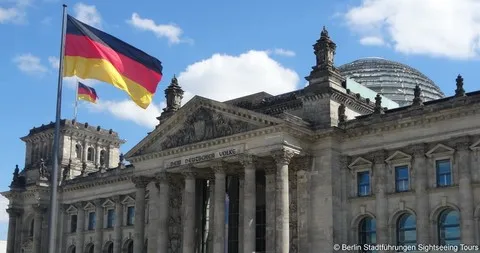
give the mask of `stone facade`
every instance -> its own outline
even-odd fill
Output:
[[[80,172],[67,174],[59,188],[60,211],[57,244],[59,252],[115,253],[126,252],[210,253],[293,252],[334,252],[334,244],[387,244],[391,245],[480,243],[480,162],[480,92],[464,93],[462,80],[458,77],[456,96],[422,103],[417,89],[414,105],[390,110],[383,108],[379,96],[373,102],[351,93],[332,62],[336,47],[325,29],[315,45],[316,63],[308,78],[309,86],[301,90],[277,96],[261,93],[225,102],[219,102],[196,96],[181,108],[179,102],[183,93],[175,77],[166,92],[167,107],[159,118],[160,124],[124,156],[132,164],[125,166],[117,148],[123,142],[111,131],[98,130],[99,134],[86,125],[64,121],[62,167]],[[27,143],[26,168],[21,172],[16,168],[10,191],[2,193],[10,200],[9,212],[8,253],[46,252],[48,182],[38,176],[39,169],[34,166],[36,145],[39,136],[47,136],[51,128],[45,127],[24,138]],[[86,146],[87,140],[96,140],[94,147],[104,147],[108,152],[107,167],[94,158],[86,167],[82,159],[69,161],[75,143]],[[357,247],[339,252],[360,252]],[[68,136],[74,136],[72,145]]]

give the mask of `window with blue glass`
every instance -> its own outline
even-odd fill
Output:
[[[416,220],[415,216],[409,213],[405,213],[400,216],[397,223],[396,233],[397,235],[397,245],[402,246],[412,246],[416,245]]]
[[[71,215],[70,218],[70,233],[75,233],[77,230],[77,215]]]
[[[96,220],[96,216],[95,212],[90,212],[88,216],[88,230],[94,230],[95,228]]]
[[[107,212],[107,228],[113,228],[113,227],[115,220],[115,213],[113,209],[109,209]]]
[[[459,245],[461,240],[460,221],[459,212],[451,209],[448,209],[441,212],[439,217],[438,224],[438,236],[440,245]]]
[[[135,207],[133,206],[131,206],[127,208],[127,225],[129,226],[134,225],[135,209]]]
[[[358,232],[359,232],[358,236],[359,240],[359,245],[375,245],[376,243],[376,221],[370,217],[366,217],[361,220],[359,224]],[[362,250],[359,252],[366,253],[373,253],[373,251],[369,251],[365,250],[362,246]]]
[[[445,159],[443,160],[437,160],[436,162],[436,166],[437,186],[439,187],[443,187],[452,185],[452,179],[451,164],[450,159]]]
[[[401,192],[408,191],[409,189],[409,177],[408,166],[404,165],[406,166],[399,166],[395,167],[395,176],[396,192]]]
[[[363,172],[359,172],[358,171],[357,176],[358,196],[366,196],[370,195],[370,175],[369,171],[365,171]]]

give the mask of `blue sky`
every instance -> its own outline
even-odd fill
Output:
[[[94,86],[100,99],[97,105],[80,103],[78,120],[117,131],[127,142],[121,149],[126,152],[152,130],[164,104],[164,90],[174,74],[178,75],[180,84],[186,91],[184,102],[196,94],[221,101],[260,91],[276,94],[290,91],[304,86],[306,82],[303,77],[307,75],[315,61],[312,46],[319,37],[323,24],[327,27],[330,35],[337,45],[335,64],[340,65],[364,57],[374,56],[401,62],[416,68],[428,76],[448,95],[454,94],[456,75],[463,74],[466,91],[479,90],[478,56],[480,45],[480,4],[472,0],[353,0],[338,1],[332,0],[283,1],[179,1],[122,1],[105,0],[101,1],[66,1],[68,13],[125,41],[160,59],[164,67],[164,77],[158,87],[154,102],[146,111],[129,102],[127,95],[109,85],[88,80],[84,83]],[[0,83],[3,93],[0,112],[3,116],[0,134],[0,155],[4,177],[0,178],[0,190],[7,190],[16,163],[23,169],[25,148],[19,137],[26,135],[31,128],[54,120],[60,37],[62,2],[54,0],[0,0],[0,67]],[[74,99],[73,79],[66,79],[63,97],[62,118],[72,118]],[[4,214],[0,216],[0,240],[6,240],[6,218]]]

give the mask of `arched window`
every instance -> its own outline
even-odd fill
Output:
[[[376,221],[370,217],[365,217],[360,221],[359,226],[359,236],[358,234],[359,240],[359,244],[362,245],[368,244],[369,245],[375,245],[376,243]],[[363,253],[369,253],[373,251],[371,251],[360,251]]]
[[[127,246],[127,253],[133,253],[133,241],[130,241]]]
[[[397,245],[416,245],[416,220],[415,216],[409,213],[405,213],[400,216],[397,222],[396,235],[397,233]]]
[[[72,247],[71,245],[68,251],[68,253],[76,253],[76,248],[73,244]]]
[[[29,232],[29,237],[33,237],[34,233],[34,219],[32,219],[30,223]]]
[[[100,165],[105,165],[106,159],[106,152],[105,150],[101,150],[100,152],[100,156],[99,161]]]
[[[89,246],[87,246],[87,250],[88,248],[87,253],[94,253],[94,245],[93,244],[89,244]]]
[[[439,216],[438,225],[438,236],[440,245],[459,245],[461,237],[459,212],[451,209],[448,209],[441,212]]]
[[[76,144],[75,147],[75,157],[80,160],[82,159],[82,146],[80,144]]]
[[[90,161],[94,161],[94,149],[91,147],[89,147],[87,151],[87,160]]]
[[[104,252],[107,253],[113,253],[113,242],[108,242],[106,248]]]

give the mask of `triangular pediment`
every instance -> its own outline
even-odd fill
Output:
[[[142,155],[201,142],[246,132],[283,123],[283,120],[241,108],[228,104],[196,96],[180,109],[166,121],[160,125],[143,140],[133,148],[126,155],[127,158],[134,156]]]
[[[480,140],[477,141],[470,146],[470,149],[473,150],[480,150]]]
[[[135,200],[131,197],[130,196],[126,196],[121,203],[124,205],[133,205],[135,204]]]
[[[108,199],[102,204],[102,207],[106,207],[104,208],[111,207],[115,207],[115,204],[112,200]]]
[[[66,213],[70,214],[74,214],[78,212],[78,210],[74,205],[70,205],[66,210]]]
[[[455,150],[452,148],[442,144],[437,144],[436,146],[429,150],[426,154],[427,157],[432,157],[430,156],[438,155],[449,154],[449,155],[453,154]]]
[[[395,152],[385,160],[388,164],[388,162],[400,161],[404,161],[412,159],[412,156],[409,155],[401,151],[397,151]]]
[[[364,158],[360,157],[357,157],[348,167],[351,169],[358,168],[362,168],[371,167],[373,163],[370,161]]]
[[[84,210],[95,210],[96,207],[95,206],[92,202],[88,202],[84,207]]]

